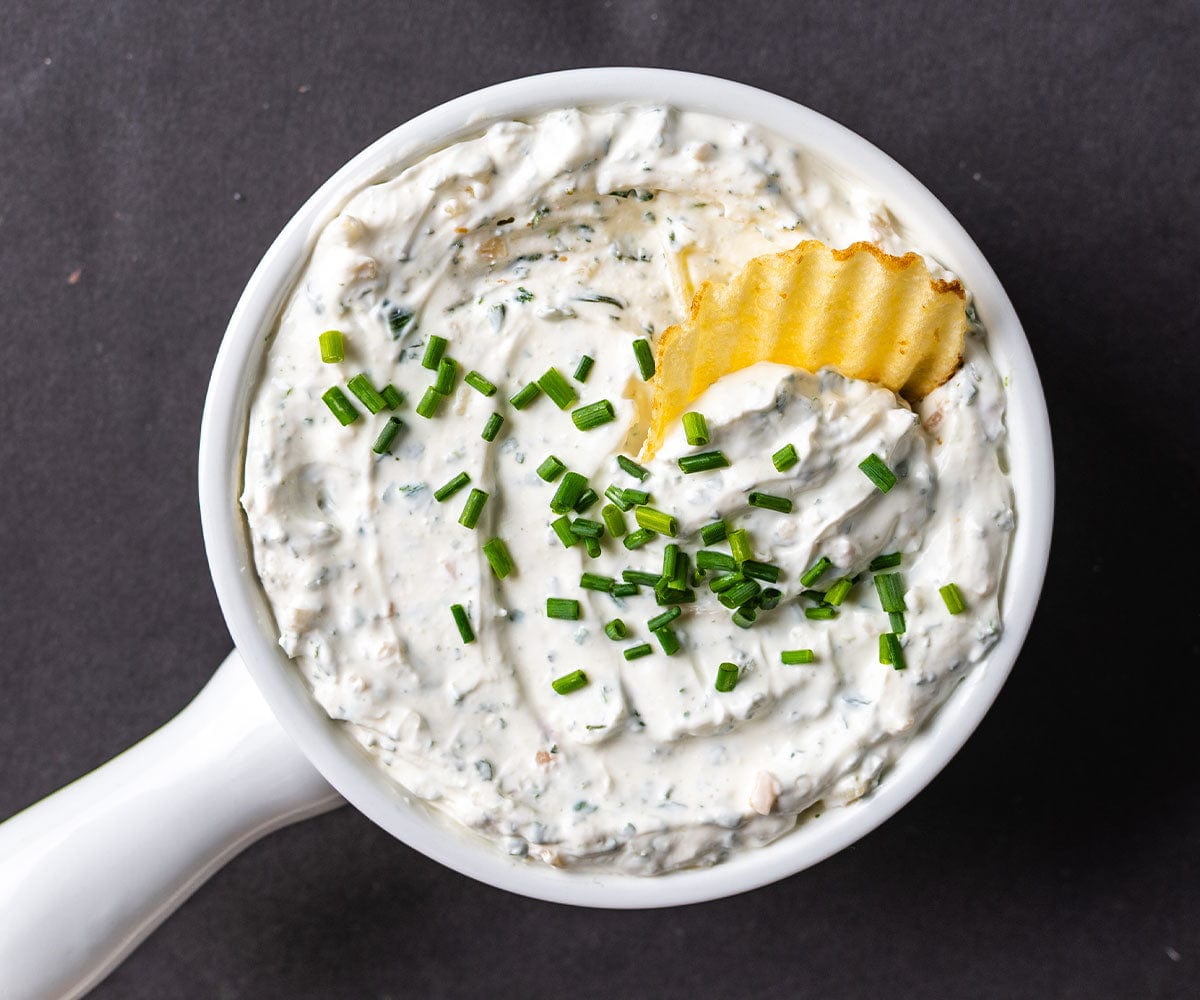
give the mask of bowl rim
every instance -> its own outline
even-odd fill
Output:
[[[397,126],[347,162],[301,206],[263,256],[244,289],[219,347],[204,407],[199,448],[199,497],[205,545],[220,607],[247,668],[281,725],[321,774],[358,810],[409,846],[456,871],[498,888],[546,901],[610,908],[647,908],[693,903],[729,896],[793,875],[845,848],[894,815],[939,773],[978,725],[1008,677],[1032,621],[1048,562],[1054,499],[1053,457],[1045,400],[1033,356],[1015,312],[997,277],[972,240],[941,202],[894,160],[856,133],[795,101],[734,81],[677,70],[603,66],[522,77],[460,96]],[[238,500],[249,401],[269,334],[319,231],[355,190],[404,164],[505,118],[522,118],[557,107],[625,104],[663,104],[760,124],[781,134],[880,194],[916,242],[962,277],[988,330],[989,350],[1007,382],[1008,449],[1018,521],[1007,560],[1003,635],[984,660],[975,666],[871,794],[845,807],[830,810],[763,847],[748,849],[715,866],[648,877],[615,872],[569,871],[506,856],[493,844],[461,830],[409,797],[383,773],[321,709],[278,645],[258,580]]]

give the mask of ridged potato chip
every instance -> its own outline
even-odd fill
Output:
[[[719,377],[764,360],[812,371],[829,365],[848,377],[876,382],[915,402],[948,379],[959,366],[967,322],[962,285],[934,278],[918,253],[895,257],[864,241],[840,251],[811,239],[786,252],[756,257],[726,283],[704,283],[692,300],[688,319],[665,330],[657,343],[651,424],[641,455],[652,457],[673,421]]]

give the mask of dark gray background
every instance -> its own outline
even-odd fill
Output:
[[[1059,493],[1054,552],[1039,615],[1011,681],[969,745],[915,803],[859,844],[805,874],[735,899],[664,912],[610,913],[539,904],[473,883],[417,855],[347,809],[273,835],[222,870],[95,993],[101,997],[704,996],[1193,997],[1200,988],[1200,799],[1194,722],[1197,712],[1197,360],[1200,16],[1194,3],[967,4],[850,2],[479,4],[56,2],[7,2],[0,21],[0,629],[0,816],[6,816],[115,754],[177,712],[201,686],[230,645],[205,567],[196,502],[195,450],[208,372],[229,314],[257,259],[294,210],[342,162],[396,123],[466,90],[535,71],[596,64],[663,65],[732,77],[804,102],[863,134],[912,170],[964,223],[998,271],[1023,319],[1045,382],[1056,437]]]

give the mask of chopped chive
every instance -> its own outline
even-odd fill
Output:
[[[604,524],[591,519],[582,517],[577,517],[571,524],[571,530],[574,535],[582,539],[592,538],[595,539],[602,537],[604,530]]]
[[[577,400],[578,396],[574,389],[560,372],[552,366],[537,380],[537,384],[551,399],[560,410],[565,410]]]
[[[476,370],[471,370],[464,376],[464,382],[472,388],[479,392],[486,397],[490,397],[495,394],[497,390],[497,386]]]
[[[464,644],[468,644],[475,641],[476,637],[465,609],[462,604],[453,604],[450,609],[461,638]]]
[[[319,349],[322,362],[329,364],[343,361],[345,357],[343,333],[338,330],[329,330],[319,334]]]
[[[662,577],[660,575],[631,569],[622,570],[622,579],[627,582],[652,587],[656,585]]]
[[[786,665],[793,665],[814,663],[815,655],[813,649],[797,649],[795,650],[787,650],[781,651],[781,662]]]
[[[882,609],[887,613],[907,611],[903,596],[904,588],[903,579],[899,573],[877,574],[873,579],[879,596]]]
[[[578,669],[552,681],[552,687],[559,695],[567,695],[586,686],[588,682],[587,676],[583,670]]]
[[[734,690],[739,678],[739,668],[732,662],[722,662],[719,666],[716,674],[715,689],[719,692],[726,693]]]
[[[700,533],[703,544],[708,545],[712,545],[727,538],[728,532],[727,526],[724,520],[718,520],[705,525],[700,529]]]
[[[746,529],[737,529],[728,533],[728,539],[733,557],[739,564],[752,557],[752,551]]]
[[[578,513],[582,514],[592,507],[600,499],[594,490],[589,487],[585,489],[576,502],[573,509]]]
[[[881,637],[880,661],[890,664],[897,671],[906,669],[906,664],[902,647],[898,636],[893,633],[884,633]],[[884,661],[885,649],[887,658]]]
[[[720,594],[726,591],[739,583],[744,582],[745,579],[740,572],[730,572],[714,578],[709,584],[709,588],[713,593]]]
[[[653,631],[654,637],[658,640],[663,651],[668,656],[673,655],[680,650],[680,643],[677,635],[671,627],[668,625]]]
[[[650,471],[631,459],[623,455],[617,455],[616,460],[619,467],[628,474],[636,478],[640,481],[644,481],[650,474]]]
[[[675,537],[678,531],[678,523],[675,517],[650,507],[640,506],[635,511],[635,517],[640,527],[644,529],[671,537]]]
[[[609,534],[616,538],[622,537],[628,530],[621,510],[614,504],[605,504],[601,511],[601,515]]]
[[[580,358],[572,378],[581,383],[586,382],[588,376],[594,364],[594,359],[586,354]]]
[[[621,598],[634,596],[638,593],[639,589],[638,585],[633,583],[618,583],[614,585],[611,593],[614,598]]]
[[[588,431],[611,421],[615,419],[615,411],[611,401],[605,399],[577,408],[570,413],[575,426],[580,430]]]
[[[365,373],[360,373],[349,380],[346,385],[351,391],[363,404],[371,414],[376,414],[387,407],[387,403],[382,396],[373,386]]]
[[[687,443],[692,446],[702,446],[709,444],[710,438],[706,420],[703,414],[694,411],[683,414],[682,422]]]
[[[421,399],[418,403],[415,409],[417,414],[427,419],[432,418],[435,414],[440,403],[444,396],[431,386],[426,389]]]
[[[619,641],[627,637],[628,631],[626,624],[619,617],[606,623],[604,627],[605,634],[613,641]]]
[[[765,581],[771,583],[777,583],[782,572],[779,566],[751,559],[746,559],[741,564],[741,572],[747,577]]]
[[[794,466],[799,460],[797,452],[793,444],[789,443],[782,447],[772,455],[772,461],[777,471],[783,472]]]
[[[697,567],[705,571],[712,570],[735,571],[738,567],[737,561],[731,556],[719,552],[707,550],[701,550],[696,553],[695,560]]]
[[[629,661],[649,655],[654,651],[650,644],[644,642],[625,649],[623,653],[625,659]]]
[[[537,382],[529,382],[508,399],[510,403],[516,410],[523,410],[542,392]]]
[[[679,561],[680,553],[680,549],[678,545],[674,543],[669,543],[664,547],[663,556],[663,565],[662,574],[660,579],[669,580],[675,576],[677,566]]]
[[[677,558],[674,571],[667,580],[667,586],[672,590],[687,590],[690,573],[690,558],[686,552],[681,552]]]
[[[457,375],[457,362],[448,357],[443,357],[438,366],[434,388],[443,395],[448,395],[453,391]]]
[[[432,371],[436,371],[448,344],[446,339],[436,335],[431,335],[428,339],[422,361],[422,367]]]
[[[580,539],[571,531],[571,520],[568,516],[564,515],[551,522],[551,526],[555,533],[564,547],[570,548],[578,543]]]
[[[695,602],[696,598],[695,592],[691,588],[675,589],[668,586],[669,581],[660,581],[654,590],[656,602],[659,606],[665,606]]]
[[[489,492],[476,488],[472,488],[459,519],[459,524],[470,529],[475,529],[484,507],[489,497]]]
[[[461,471],[434,492],[434,497],[438,502],[442,502],[457,492],[470,482],[470,477],[465,471]]]
[[[359,419],[359,412],[354,408],[354,404],[348,400],[342,390],[334,384],[322,394],[322,399],[337,419],[337,423],[344,427]]]
[[[641,547],[651,541],[656,537],[656,533],[650,529],[640,528],[631,532],[623,538],[623,543],[626,548],[630,550],[634,550]]]
[[[580,587],[584,589],[606,592],[611,592],[616,582],[612,577],[588,572],[584,572],[581,576],[580,581]]]
[[[385,454],[390,452],[393,442],[403,425],[403,421],[398,416],[392,416],[385,422],[371,449],[377,454]]]
[[[822,606],[805,608],[805,617],[811,620],[831,620],[837,616],[837,612],[835,608],[823,604]]]
[[[566,467],[564,463],[554,455],[549,455],[537,468],[536,473],[544,482],[553,482],[564,471]]]
[[[719,596],[720,603],[727,608],[733,609],[741,606],[757,597],[761,591],[761,585],[755,580],[743,580],[723,592]]]
[[[581,616],[581,609],[580,602],[576,599],[549,597],[546,600],[546,616],[551,619],[577,621]]]
[[[509,575],[515,567],[504,541],[498,537],[494,537],[483,545],[482,550],[488,562],[494,573],[499,579],[503,579]]]
[[[875,453],[871,453],[868,457],[861,462],[858,467],[882,493],[888,493],[897,481],[893,471]]]
[[[587,479],[581,474],[569,470],[562,478],[556,491],[550,502],[550,508],[554,513],[563,514],[572,509],[587,488]]]
[[[880,570],[892,568],[900,565],[902,560],[902,554],[898,552],[887,554],[882,554],[874,558],[869,564],[868,569],[873,572]]]
[[[848,595],[853,586],[853,582],[848,577],[842,577],[835,581],[827,590],[825,600],[829,604],[835,606],[840,606]]]
[[[481,434],[482,439],[489,442],[494,441],[504,421],[504,417],[499,412],[493,412],[488,419]]]
[[[615,506],[623,512],[628,512],[635,505],[625,497],[624,491],[614,485],[610,485],[605,491],[605,496],[610,499]]]
[[[904,612],[893,612],[889,614],[889,623],[892,632],[898,635],[906,633],[906,624]]]
[[[583,540],[585,550],[590,558],[597,558],[601,553],[601,546],[598,538],[590,537],[585,537]]]
[[[651,495],[647,491],[629,488],[622,489],[622,494],[626,502],[634,506],[639,506],[648,503]]]
[[[394,410],[400,407],[404,401],[404,395],[393,385],[389,383],[381,392],[381,395],[384,400],[386,405],[389,410]]]
[[[757,611],[752,601],[736,609],[731,619],[734,624],[741,628],[746,629],[752,627],[757,618]]]
[[[748,496],[749,504],[757,508],[770,510],[780,513],[790,513],[793,509],[793,501],[789,498],[779,496],[756,491],[751,491]]]
[[[652,349],[647,339],[639,338],[633,342],[632,348],[642,378],[646,382],[654,376],[656,368]]]
[[[665,611],[648,620],[646,624],[649,631],[654,632],[668,625],[682,614],[682,608],[676,605],[669,608]]]
[[[832,561],[827,557],[823,555],[801,576],[800,583],[805,587],[810,587],[817,582],[832,565]]]
[[[806,589],[801,591],[800,597],[815,601],[817,604],[825,604],[826,592],[810,589]]]
[[[765,588],[759,598],[759,605],[762,610],[769,611],[774,609],[778,606],[782,599],[782,593],[778,588],[771,587]]]
[[[690,474],[729,467],[730,463],[726,456],[718,450],[693,455],[680,457],[678,461],[679,468],[686,474]]]
[[[939,588],[939,592],[942,597],[947,609],[951,615],[956,615],[964,611],[966,606],[959,589],[955,583],[950,583]]]

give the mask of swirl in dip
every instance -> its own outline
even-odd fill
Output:
[[[648,874],[721,860],[868,793],[923,723],[995,641],[1001,627],[998,600],[1014,509],[1003,461],[1003,391],[977,325],[968,336],[963,367],[916,409],[874,384],[763,363],[720,378],[691,408],[706,415],[711,445],[693,448],[677,426],[639,481],[616,465],[616,455],[638,456],[650,398],[631,345],[680,319],[701,280],[727,278],[752,257],[816,238],[840,247],[865,239],[896,255],[914,249],[883,204],[796,146],[757,126],[660,107],[556,110],[525,122],[500,122],[354,194],[320,234],[279,320],[250,412],[243,498],[259,574],[278,624],[281,642],[321,704],[406,791],[520,856]],[[536,470],[552,454],[602,496],[582,517],[599,521],[607,487],[649,491],[651,507],[676,515],[680,550],[730,552],[727,540],[704,545],[698,530],[718,518],[747,532],[755,559],[781,568],[779,604],[740,628],[703,578],[671,627],[681,648],[669,656],[646,623],[665,610],[648,584],[621,596],[581,587],[581,574],[660,573],[667,537],[632,550],[607,531],[595,556],[557,536],[549,503],[562,481],[544,482]],[[867,568],[878,555],[900,552],[905,604],[904,670],[881,664],[879,634],[892,630]],[[377,389],[392,383],[408,402],[372,416],[348,392],[360,418],[343,427],[321,396],[362,371]],[[413,412],[435,374],[421,365],[429,336],[445,337],[459,377],[430,419]],[[831,618],[812,621],[801,575],[823,556],[833,565],[814,587],[860,577]],[[545,393],[520,410],[508,398],[555,366],[580,397],[564,411]],[[677,458],[718,447],[730,467],[684,476]],[[568,411],[607,398],[616,419],[581,432]],[[498,580],[481,549],[489,538],[503,538],[516,569]],[[898,475],[885,495],[857,467],[874,452]],[[330,328],[344,333],[345,361],[322,363],[317,335]],[[490,494],[474,530],[458,523],[470,487]],[[578,621],[547,617],[547,597],[578,600]],[[790,514],[749,505],[750,490],[791,499]],[[371,448],[390,415],[404,421],[387,454]],[[449,609],[462,604],[478,639],[464,644]],[[433,492],[463,471],[471,485],[439,503]],[[952,616],[938,590],[955,582],[967,608]],[[587,685],[560,695],[551,682],[581,669]],[[499,387],[490,398],[462,381],[474,369]],[[733,691],[715,689],[720,663],[740,668]],[[779,472],[771,455],[790,443],[800,461]],[[782,650],[812,649],[812,663],[781,663]],[[494,441],[480,436],[492,413],[504,416]],[[583,383],[570,378],[584,354],[595,362]],[[620,617],[629,635],[614,641],[604,626]],[[628,661],[623,652],[645,642],[653,652]]]

